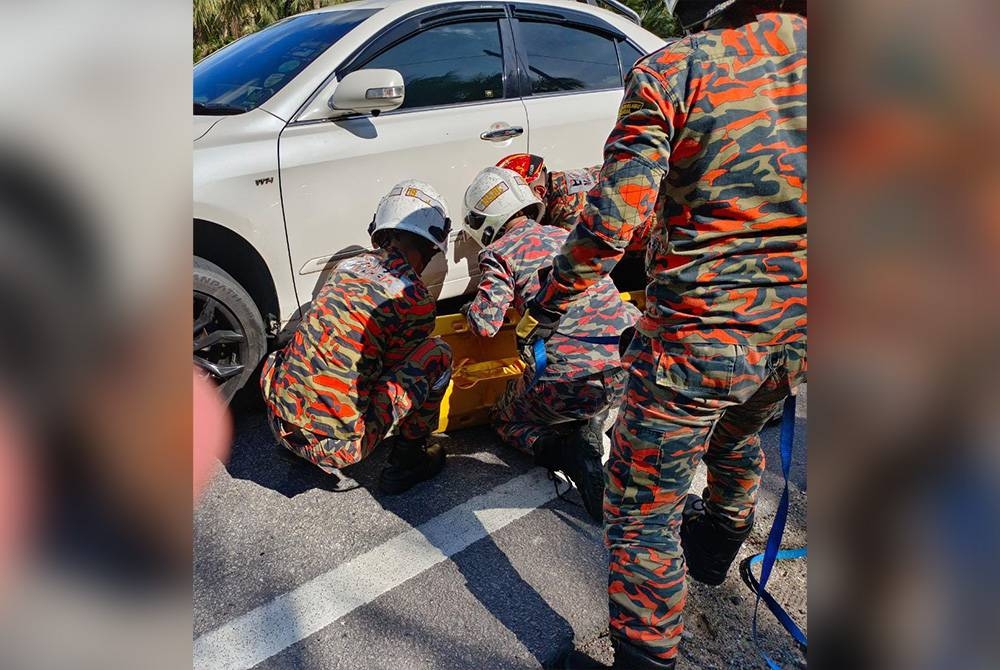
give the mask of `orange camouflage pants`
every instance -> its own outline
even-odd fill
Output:
[[[287,422],[268,411],[268,418],[272,431],[280,443],[294,453],[328,472],[356,463],[368,456],[395,425],[398,434],[409,439],[423,438],[431,434],[438,425],[440,407],[450,379],[452,357],[450,347],[441,338],[431,338],[414,347],[410,354],[397,366],[385,372],[369,392],[369,401],[364,416],[364,432],[355,439],[338,439],[312,433]],[[269,384],[266,378],[263,383],[265,396],[269,391]]]
[[[637,333],[622,360],[629,376],[625,394],[612,434],[604,507],[606,538],[610,551],[608,584],[611,634],[663,660],[675,657],[683,628],[682,615],[686,598],[686,566],[679,536],[684,502],[699,461],[704,460],[709,474],[705,510],[734,531],[750,524],[764,463],[759,434],[768,419],[805,377],[806,343],[760,347],[739,345],[662,342]]]

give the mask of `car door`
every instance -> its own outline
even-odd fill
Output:
[[[478,3],[474,6],[453,5],[405,20],[381,33],[337,69],[337,78],[362,68],[392,68],[402,73],[405,85],[405,101],[399,109],[376,116],[355,116],[333,121],[290,123],[282,133],[279,144],[281,187],[291,257],[300,302],[310,301],[325,274],[340,259],[371,245],[366,231],[380,198],[397,182],[411,178],[426,180],[445,197],[454,225],[447,260],[438,255],[423,276],[438,298],[452,297],[469,291],[478,275],[477,249],[472,241],[458,235],[464,191],[479,170],[510,153],[527,151],[526,113],[518,89],[509,20],[502,4]]]
[[[550,169],[573,169],[601,163],[604,144],[614,124],[622,95],[623,76],[642,54],[618,29],[592,15],[555,8],[540,9],[535,5],[519,5],[514,10],[513,33],[520,62],[524,64],[521,70],[521,85],[529,121],[529,151],[544,157]]]

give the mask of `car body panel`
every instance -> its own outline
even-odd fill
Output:
[[[530,150],[544,156],[554,170],[599,163],[603,144],[613,124],[622,88],[557,95],[516,97],[480,103],[398,111],[380,115],[296,124],[296,116],[309,106],[322,86],[326,94],[338,68],[388,27],[417,12],[452,7],[498,7],[496,2],[436,2],[432,0],[363,0],[316,10],[320,12],[367,8],[380,9],[339,40],[254,111],[239,115],[194,117],[194,217],[221,225],[239,234],[259,252],[273,275],[282,325],[298,316],[300,305],[307,303],[332,260],[368,245],[367,227],[379,199],[391,185],[404,178],[423,178],[442,192],[450,209],[456,236],[462,209],[461,195],[477,171],[508,154]],[[468,240],[449,248],[449,274],[445,282],[442,259],[436,259],[425,276],[436,295],[442,298],[460,295],[475,287],[478,249]],[[596,17],[621,33],[645,53],[661,47],[665,42],[619,15],[578,2],[563,0],[519,0],[517,5],[556,8]],[[524,126],[524,135],[498,143],[481,140],[478,135],[495,123]]]
[[[193,216],[195,220],[207,221],[230,229],[248,241],[259,253],[271,271],[281,308],[280,320],[287,320],[296,317],[297,304],[288,253],[278,174],[277,137],[286,123],[261,109],[236,116],[209,117],[217,122],[194,144],[193,163]]]
[[[442,298],[461,294],[472,287],[470,275],[478,274],[477,247],[463,236],[456,245],[462,213],[462,196],[473,174],[510,153],[527,150],[527,134],[502,142],[484,141],[478,136],[495,124],[527,127],[524,105],[517,99],[455,107],[433,108],[340,121],[288,126],[282,133],[280,143],[281,180],[286,219],[297,223],[289,226],[289,248],[300,300],[310,300],[324,278],[322,256],[339,256],[352,247],[370,247],[367,228],[381,197],[396,183],[405,179],[419,179],[429,182],[444,198],[454,225],[448,251],[449,284],[443,287],[445,266],[443,257],[437,256],[423,275],[433,294]]]
[[[529,120],[529,146],[530,152],[544,157],[549,170],[563,170],[576,169],[601,163],[605,141],[614,126],[617,111],[621,101],[622,89],[611,89],[602,91],[590,91],[558,96],[536,96],[524,98]],[[571,117],[567,117],[565,110],[569,98],[574,99],[573,106],[579,112]]]

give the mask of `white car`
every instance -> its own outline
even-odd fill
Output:
[[[620,13],[569,0],[515,0],[506,2],[447,0],[363,0],[296,15],[230,44],[197,63],[194,69],[194,360],[231,395],[248,380],[268,347],[268,340],[286,333],[337,262],[370,246],[366,230],[379,200],[392,184],[409,177],[427,181],[442,193],[456,222],[461,215],[462,194],[477,172],[511,153],[530,152],[544,156],[551,170],[598,164],[622,95],[623,76],[638,58],[665,45],[662,39],[640,27],[628,9],[608,0]],[[461,296],[475,288],[477,248],[455,227],[446,260],[438,257],[423,275],[438,301]]]

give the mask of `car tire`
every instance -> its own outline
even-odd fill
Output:
[[[247,291],[227,272],[210,261],[195,256],[193,260],[194,346],[194,362],[218,387],[226,402],[230,402],[236,393],[253,375],[266,350],[265,326],[260,311]]]

